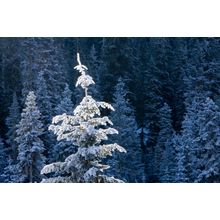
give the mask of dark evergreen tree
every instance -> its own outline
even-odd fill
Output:
[[[113,97],[113,106],[116,111],[111,113],[111,119],[116,129],[118,130],[119,134],[117,137],[112,137],[111,140],[125,147],[127,154],[125,155],[121,155],[116,152],[113,159],[111,161],[112,168],[111,170],[116,177],[127,180],[129,182],[141,182],[145,181],[145,177],[141,146],[140,143],[140,139],[137,131],[138,129],[134,113],[134,111],[131,106],[127,97],[128,93],[125,87],[125,84],[122,78],[119,78],[118,82],[115,88],[115,91]]]
[[[154,177],[155,175],[158,180],[160,180],[164,174],[162,169],[166,166],[168,161],[173,159],[172,156],[174,155],[168,155],[168,151],[167,153],[166,151],[170,150],[170,146],[166,146],[172,143],[172,140],[174,132],[172,125],[172,121],[171,114],[172,111],[167,103],[165,103],[163,107],[159,110],[159,125],[160,131],[158,135],[157,141],[157,145],[155,146],[154,153]],[[171,167],[170,165],[169,168]]]
[[[176,172],[175,173],[174,182],[181,183],[188,182],[188,180],[186,172],[186,150],[184,145],[182,141],[182,137],[181,135],[177,135],[175,134],[173,138],[173,141],[176,152],[175,159],[176,164],[174,166],[176,167],[174,168]]]

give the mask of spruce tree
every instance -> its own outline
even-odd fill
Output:
[[[186,152],[186,176],[189,180],[189,182],[194,182],[197,178],[199,174],[199,169],[197,169],[197,167],[199,163],[198,159],[197,154],[199,147],[197,142],[195,141],[198,137],[199,132],[198,117],[198,113],[200,110],[204,101],[204,97],[203,97],[199,94],[194,93],[196,94],[195,95],[193,99],[188,99],[189,103],[186,103],[187,107],[186,112],[183,123],[182,124],[182,143],[184,148]]]
[[[187,167],[188,177],[190,178],[190,182],[212,182],[219,181],[219,157],[220,135],[219,137],[220,129],[219,131],[220,116],[219,109],[212,99],[203,97],[199,97],[199,95],[197,95],[187,109],[187,113],[183,122],[183,127],[182,138],[184,146],[187,152],[187,158],[186,156],[188,166]]]
[[[45,146],[45,150],[44,154],[46,155],[48,161],[53,161],[53,157],[51,154],[54,144],[56,140],[55,135],[54,135],[49,131],[48,130],[52,117],[54,110],[52,106],[52,98],[49,94],[47,82],[45,78],[45,70],[42,70],[37,77],[37,81],[35,82],[36,92],[36,97],[37,105],[41,114],[41,118],[40,119],[43,124],[43,133],[41,137],[43,141]]]
[[[17,131],[17,138],[15,139],[18,144],[18,155],[17,159],[18,163],[18,167],[20,174],[19,182],[39,182],[41,179],[40,174],[40,170],[42,169],[45,159],[43,155],[44,145],[40,137],[43,132],[43,125],[40,120],[41,115],[39,110],[36,104],[36,97],[33,91],[30,91],[26,99],[25,103],[25,107],[22,112],[21,116],[21,120],[18,126]]]
[[[52,149],[51,156],[52,154],[52,162],[57,161],[64,161],[65,158],[70,155],[76,151],[75,146],[69,141],[64,140],[60,140],[55,143]],[[71,91],[69,88],[68,84],[66,84],[62,95],[62,99],[59,105],[55,108],[56,114],[56,115],[60,115],[64,113],[69,114],[73,114],[72,92]]]
[[[35,83],[36,91],[36,96],[37,104],[41,113],[41,119],[45,125],[45,126],[49,125],[50,122],[52,118],[52,110],[51,97],[48,93],[48,88],[47,83],[45,77],[45,75],[43,71],[42,70],[39,74]]]
[[[16,183],[20,182],[20,176],[21,178],[20,171],[18,164],[16,164],[14,160],[9,156],[8,158],[7,156],[7,165],[5,167],[3,172],[1,176],[2,182],[7,183]]]
[[[163,107],[159,110],[159,124],[160,130],[157,141],[157,145],[155,146],[155,150],[154,154],[155,156],[155,167],[154,165],[155,174],[159,180],[160,178],[162,182],[170,182],[174,176],[175,174],[173,170],[174,168],[174,161],[175,149],[172,142],[173,138],[174,132],[172,125],[171,113],[171,109],[168,104],[165,103]]]
[[[207,97],[202,105],[200,110],[198,112],[198,123],[199,129],[198,136],[195,141],[199,147],[198,148],[196,154],[198,158],[198,162],[197,169],[199,170],[199,174],[195,181],[198,182],[220,182],[220,166],[219,168],[220,160],[220,126],[219,128],[220,120],[220,112],[219,107],[215,104],[213,100]]]
[[[181,135],[179,135],[175,134],[173,138],[173,142],[176,150],[176,154],[175,161],[176,162],[175,175],[174,182],[180,183],[187,182],[188,182],[188,179],[186,175],[186,150],[182,142],[182,138]]]
[[[70,89],[69,88],[68,84],[66,83],[61,97],[61,101],[55,109],[55,112],[57,115],[65,113],[67,114],[71,114],[73,111],[73,110],[72,93]]]
[[[92,84],[94,84],[92,77],[87,74],[87,67],[81,64],[79,54],[77,54],[78,65],[74,68],[82,74],[77,81],[76,86],[81,86],[85,93],[85,95],[81,102],[75,109],[73,115],[67,115],[66,113],[54,117],[52,124],[49,129],[53,131],[57,136],[57,140],[64,140],[71,141],[74,146],[75,144],[78,148],[77,152],[67,157],[64,162],[59,162],[47,165],[41,171],[42,174],[54,174],[54,176],[43,180],[43,182],[118,182],[122,182],[122,181],[104,174],[104,170],[110,167],[101,163],[104,158],[111,156],[113,151],[117,150],[121,152],[125,152],[125,149],[115,143],[113,144],[104,144],[103,141],[108,140],[108,135],[114,134],[118,133],[116,129],[107,126],[112,123],[107,116],[100,117],[101,113],[100,108],[105,109],[114,110],[112,106],[105,102],[98,102],[93,99],[92,96],[88,95],[88,87]]]
[[[168,174],[168,171],[170,176],[171,174],[172,165],[170,165],[171,161],[173,161],[174,160],[173,155],[174,150],[172,144],[172,139],[174,132],[172,125],[171,113],[171,109],[167,103],[164,103],[163,107],[159,109],[159,125],[160,131],[158,135],[157,142],[157,143],[154,150],[154,174],[157,178],[158,180],[164,176],[165,175],[164,173],[167,167],[167,172]]]
[[[122,78],[119,78],[118,82],[115,88],[115,91],[113,95],[113,106],[116,111],[113,111],[110,116],[115,128],[118,130],[120,135],[114,136],[110,139],[115,142],[116,142],[120,145],[124,146],[127,151],[127,155],[123,155],[117,152],[115,152],[114,156],[111,160],[112,169],[111,170],[114,175],[119,178],[127,180],[129,182],[141,182],[145,181],[144,166],[142,160],[142,152],[141,148],[139,135],[137,131],[138,129],[135,117],[134,112],[128,99],[128,92],[125,87],[125,84]]]

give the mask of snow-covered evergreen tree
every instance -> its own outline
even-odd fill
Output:
[[[16,127],[20,120],[20,109],[19,104],[18,102],[16,93],[14,93],[13,96],[13,100],[11,105],[9,108],[9,114],[7,118],[6,119],[6,124],[8,129],[7,136],[7,143],[10,145],[11,155],[14,161],[15,159],[16,161],[18,151],[17,147],[17,143],[15,142],[16,134]]]
[[[17,158],[18,164],[17,164],[20,174],[19,182],[39,182],[41,179],[40,175],[40,171],[44,164],[45,159],[43,155],[44,145],[40,137],[43,132],[43,125],[40,120],[41,115],[39,110],[36,104],[36,97],[33,91],[30,91],[26,99],[25,103],[25,107],[22,112],[21,116],[21,120],[18,126],[17,131],[17,138],[15,139],[18,144],[18,156]]]
[[[110,104],[103,102],[98,102],[92,98],[92,96],[88,95],[88,87],[92,84],[94,84],[92,77],[87,74],[87,67],[81,64],[79,54],[77,54],[78,65],[75,67],[81,74],[77,81],[76,86],[81,86],[85,92],[85,96],[80,103],[75,109],[72,116],[65,113],[54,117],[50,129],[57,135],[57,139],[71,141],[73,145],[78,146],[78,152],[67,157],[64,162],[59,162],[47,165],[41,171],[42,174],[54,174],[54,176],[43,180],[43,182],[117,182],[121,182],[123,181],[108,176],[103,173],[105,169],[110,167],[101,163],[104,158],[111,156],[113,151],[117,150],[121,152],[126,152],[124,148],[115,143],[113,144],[104,144],[103,141],[108,139],[108,135],[114,134],[118,133],[116,129],[106,126],[112,123],[107,116],[101,117],[100,108],[114,110]]]
[[[61,140],[55,143],[52,149],[51,156],[52,154],[52,161],[64,161],[65,158],[70,155],[76,151],[75,146],[69,141],[63,140]],[[73,112],[72,93],[67,83],[66,85],[62,95],[62,99],[60,103],[56,108],[55,111],[56,111],[56,115],[60,115],[64,113],[72,115],[73,113]]]
[[[38,76],[35,84],[36,90],[37,104],[41,113],[41,119],[44,123],[47,126],[50,122],[52,118],[52,109],[51,98],[49,94],[48,93],[48,89],[47,84],[45,79],[45,75],[43,71],[41,71]]]
[[[176,155],[175,160],[176,164],[175,169],[176,172],[174,182],[178,182],[180,183],[187,182],[188,180],[188,178],[186,176],[186,151],[185,147],[182,142],[182,138],[181,135],[175,134],[172,141],[173,141],[176,151]]]
[[[198,121],[199,131],[198,136],[195,141],[199,147],[198,148],[196,154],[198,162],[197,169],[199,170],[199,174],[195,181],[198,182],[219,182],[220,180],[220,142],[220,111],[219,107],[215,104],[213,100],[207,97],[205,101],[202,105],[201,108],[198,112]]]
[[[14,160],[9,156],[7,159],[7,164],[1,176],[1,178],[2,182],[7,183],[15,183],[20,182],[20,172],[18,164],[16,164]]]
[[[71,114],[73,113],[73,109],[72,94],[71,90],[69,88],[68,84],[65,84],[65,87],[61,97],[61,101],[59,105],[55,108],[55,112],[57,115],[65,113],[67,114]]]
[[[36,82],[35,81],[36,93],[36,97],[37,105],[39,109],[41,114],[41,118],[40,119],[43,124],[43,131],[44,129],[42,136],[41,136],[45,146],[45,150],[44,154],[46,155],[48,161],[53,161],[53,157],[51,154],[54,144],[56,141],[55,135],[48,131],[49,126],[52,119],[52,117],[54,110],[52,107],[52,98],[49,94],[46,78],[45,80],[45,70],[41,70],[43,71],[40,71]]]
[[[199,131],[198,118],[198,113],[200,110],[204,101],[204,97],[202,97],[198,94],[196,94],[192,100],[190,99],[189,103],[186,103],[187,107],[186,109],[186,113],[182,124],[182,143],[184,148],[186,152],[186,169],[187,177],[189,180],[189,182],[194,182],[197,178],[199,174],[199,169],[197,169],[198,163],[199,165],[197,154],[198,148],[200,147],[195,140],[198,138]]]
[[[157,145],[155,146],[155,150],[154,154],[155,160],[154,159],[155,165],[154,167],[155,171],[155,175],[157,175],[157,178],[161,179],[162,182],[170,182],[172,178],[175,174],[173,168],[174,170],[174,161],[175,149],[173,143],[173,139],[174,131],[172,125],[171,113],[171,109],[168,104],[165,103],[163,107],[159,110],[159,123],[160,131],[158,136]]]
[[[176,164],[175,157],[176,153],[175,150],[175,146],[173,142],[174,136],[174,134],[171,138],[164,143],[165,149],[162,155],[160,169],[160,182],[167,182],[165,183],[171,182],[175,182]]]
[[[120,144],[118,145],[124,146],[127,151],[127,155],[123,155],[116,151],[112,160],[111,158],[111,167],[112,167],[110,171],[118,178],[127,180],[129,182],[141,182],[145,181],[144,166],[142,159],[142,154],[139,135],[137,131],[138,129],[134,113],[134,111],[131,106],[127,97],[128,93],[125,87],[125,84],[122,78],[119,78],[118,82],[115,88],[115,91],[113,95],[113,106],[116,111],[113,111],[110,116],[115,128],[118,130],[120,135],[114,136],[109,139]]]
[[[183,144],[185,148],[187,153],[186,157],[188,166],[187,167],[187,171],[190,182],[212,182],[219,181],[220,173],[219,167],[219,163],[220,130],[219,126],[220,122],[220,114],[219,109],[212,99],[203,97],[197,95],[192,101],[191,105],[189,105],[187,109],[187,113],[183,122],[183,129],[182,136]]]

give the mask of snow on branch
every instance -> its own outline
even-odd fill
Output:
[[[81,64],[80,57],[79,53],[77,53],[77,59],[78,65],[73,68],[77,70],[82,74],[80,75],[82,76],[78,77],[76,84],[76,88],[79,84],[84,90],[87,90],[89,86],[89,85],[94,84],[95,84],[95,83],[90,75],[86,74],[86,72],[88,69],[86,66]]]

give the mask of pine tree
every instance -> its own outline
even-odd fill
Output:
[[[187,113],[183,122],[183,131],[182,137],[184,146],[187,152],[187,165],[188,163],[187,171],[191,182],[212,182],[219,181],[219,155],[220,135],[219,137],[220,129],[219,131],[220,116],[219,109],[212,99],[203,97],[197,95],[192,101],[191,105],[189,105],[187,109]]]
[[[174,161],[175,149],[172,142],[173,138],[174,132],[172,125],[171,113],[171,109],[168,104],[165,103],[163,107],[159,110],[159,119],[160,117],[159,124],[160,130],[157,141],[157,145],[155,147],[155,163],[154,167],[155,173],[158,179],[161,179],[161,181],[167,181],[165,182],[171,181],[173,176],[175,175],[173,171],[174,167]]]
[[[197,154],[198,148],[200,147],[195,140],[198,138],[199,131],[198,118],[198,113],[200,110],[204,101],[204,97],[203,97],[199,94],[195,94],[192,100],[190,99],[186,100],[190,102],[191,103],[186,103],[187,109],[186,107],[186,112],[183,123],[182,124],[182,143],[184,148],[186,152],[186,176],[189,180],[189,182],[194,182],[197,178],[199,174],[199,170],[197,169],[198,163],[199,165]]]
[[[54,173],[56,176],[43,180],[43,182],[121,182],[123,181],[108,176],[103,173],[105,169],[109,168],[109,166],[101,164],[101,161],[108,156],[111,156],[113,151],[117,150],[121,152],[125,152],[124,148],[115,143],[116,144],[103,144],[102,141],[107,140],[109,134],[118,134],[117,130],[111,128],[107,128],[107,125],[112,123],[106,116],[102,117],[99,117],[101,113],[99,108],[114,110],[110,104],[103,102],[98,102],[93,99],[92,96],[88,95],[88,87],[92,84],[94,84],[92,77],[87,74],[87,67],[81,64],[79,54],[77,54],[78,65],[75,67],[81,74],[77,81],[76,86],[81,86],[85,92],[85,96],[79,105],[75,108],[73,116],[65,113],[54,117],[52,124],[49,129],[53,131],[57,135],[57,139],[71,141],[74,145],[78,146],[78,152],[67,157],[64,162],[59,162],[47,165],[42,169],[41,173],[44,174]]]
[[[56,143],[52,149],[51,155],[52,155],[53,162],[56,161],[64,161],[65,158],[70,155],[76,151],[75,146],[69,141],[63,140],[61,140],[57,142]],[[60,115],[64,113],[69,114],[73,114],[72,92],[71,91],[69,88],[68,84],[66,84],[64,91],[63,91],[61,103],[56,107],[56,115]]]
[[[20,182],[20,172],[18,164],[16,164],[14,160],[9,156],[7,159],[7,164],[1,176],[2,182],[7,183],[15,183]]]
[[[175,150],[175,146],[173,142],[174,136],[174,135],[164,143],[165,147],[165,149],[162,155],[161,161],[160,172],[160,182],[164,182],[168,183],[171,182],[175,182],[176,166],[175,168],[176,163],[175,158],[176,153]]]
[[[9,114],[7,118],[6,119],[6,124],[8,129],[7,136],[7,142],[10,146],[11,151],[13,160],[16,160],[18,151],[17,147],[17,143],[15,142],[16,134],[16,127],[20,120],[20,109],[19,104],[18,102],[16,93],[14,93],[13,96],[13,100],[11,105],[9,108]]]
[[[41,119],[44,123],[46,126],[51,122],[52,116],[52,110],[51,97],[48,93],[48,89],[47,84],[45,77],[45,75],[43,71],[42,70],[39,74],[35,83],[36,90],[37,104],[41,113]]]
[[[142,160],[142,153],[140,144],[140,140],[139,136],[137,132],[138,129],[135,117],[134,112],[128,100],[127,95],[128,97],[128,92],[125,87],[125,84],[122,78],[119,78],[118,82],[115,88],[115,91],[113,95],[113,106],[116,111],[113,111],[110,116],[115,128],[119,131],[119,135],[112,137],[111,140],[118,143],[119,145],[124,146],[127,151],[127,155],[122,155],[115,151],[114,157],[111,161],[112,168],[111,170],[114,175],[119,178],[127,180],[129,182],[141,182],[145,181],[144,166]]]
[[[220,144],[220,130],[219,126],[220,122],[220,111],[218,107],[211,98],[206,98],[205,102],[202,104],[201,108],[198,113],[198,121],[199,131],[198,136],[195,141],[199,147],[197,150],[196,154],[198,158],[198,162],[197,169],[199,169],[199,174],[195,181],[198,182],[220,182],[220,166],[219,168],[220,160],[220,150],[219,152]]]
[[[50,132],[48,130],[52,117],[54,110],[52,107],[52,99],[51,95],[49,95],[48,89],[47,82],[45,78],[45,73],[42,69],[37,77],[37,81],[35,82],[36,92],[36,97],[37,105],[39,109],[41,114],[41,118],[40,119],[43,124],[43,133],[41,137],[44,143],[45,147],[45,151],[44,153],[49,161],[53,161],[53,155],[52,157],[51,153],[53,149],[53,146],[56,140],[55,136]]]
[[[18,126],[17,131],[17,138],[15,139],[18,144],[18,157],[17,157],[20,176],[19,182],[39,182],[41,178],[40,175],[40,170],[42,169],[45,159],[43,155],[44,145],[40,137],[43,132],[43,125],[40,120],[41,115],[39,110],[36,104],[36,96],[32,90],[28,95],[25,102],[25,107],[22,112],[21,116],[21,120]]]
[[[188,182],[188,179],[186,175],[186,148],[185,150],[184,146],[182,142],[182,138],[181,135],[175,134],[173,138],[173,142],[176,150],[176,155],[175,159],[176,165],[175,171],[176,169],[174,182],[180,182],[178,183]]]
[[[55,112],[57,115],[65,113],[67,114],[71,114],[73,111],[73,110],[72,93],[70,89],[69,88],[68,84],[65,84],[65,87],[61,97],[61,101],[59,105],[55,108]]]

